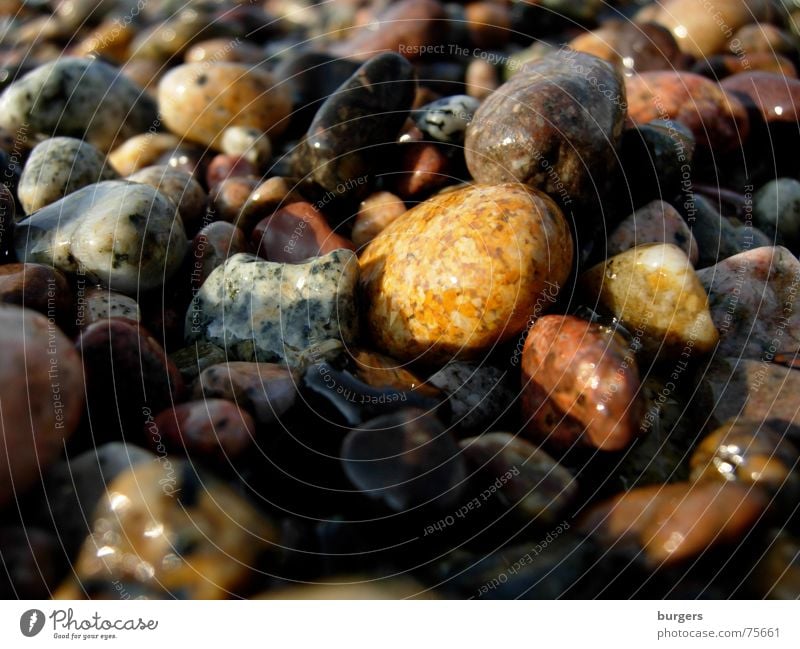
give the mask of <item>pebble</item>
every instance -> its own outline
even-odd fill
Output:
[[[250,233],[257,223],[285,205],[306,200],[297,192],[296,185],[285,178],[278,176],[274,176],[261,183],[250,193],[233,222],[246,233]]]
[[[800,182],[793,178],[776,178],[764,184],[754,195],[752,205],[752,217],[755,225],[768,235],[778,235],[781,241],[794,249],[800,246]]]
[[[206,214],[207,196],[203,189],[190,173],[165,165],[157,165],[142,168],[130,175],[126,180],[151,186],[168,198],[176,205],[183,224],[188,233],[193,233],[198,230]]]
[[[209,194],[210,202],[210,213],[219,219],[230,222],[247,231],[253,228],[243,228],[247,220],[240,218],[250,198],[259,186],[259,179],[252,177],[230,177],[224,179],[210,188]]]
[[[370,195],[361,202],[353,223],[351,239],[355,246],[360,250],[373,240],[381,231],[406,212],[406,204],[396,195],[387,191],[379,191]]]
[[[229,179],[234,178],[240,178],[255,179],[258,175],[256,167],[244,157],[225,154],[225,152],[217,155],[210,161],[206,170],[206,184],[210,187]]]
[[[582,204],[596,199],[598,179],[606,176],[608,170],[614,168],[617,158],[615,149],[621,136],[626,105],[625,88],[620,74],[604,61],[582,53],[561,50],[523,68],[481,104],[466,131],[465,154],[468,168],[476,182],[492,184],[517,181],[545,191],[566,206],[572,201]]]
[[[106,164],[104,155],[93,146],[81,140],[69,137],[56,137],[45,140],[34,147],[28,158],[19,181],[17,193],[25,213],[29,214],[64,197],[88,185],[118,178],[117,173]]]
[[[504,370],[484,364],[451,361],[431,376],[429,380],[430,384],[444,392],[451,411],[449,422],[454,428],[463,433],[480,433],[490,428],[509,412],[515,397],[515,391]]]
[[[689,258],[693,265],[697,264],[699,257],[698,247],[691,230],[678,211],[668,203],[657,199],[640,208],[620,223],[608,237],[606,244],[606,256],[611,257],[642,244],[651,243],[673,244],[682,249]]]
[[[201,372],[210,366],[225,362],[227,358],[224,350],[210,343],[199,341],[194,344],[180,349],[170,354],[170,359],[178,370],[186,384],[190,384],[198,377]]]
[[[224,264],[213,271],[194,298],[187,312],[185,328],[186,343],[204,339],[226,349],[233,359],[267,361],[285,360],[292,365],[298,359],[298,355],[313,342],[328,338],[337,338],[347,342],[352,341],[357,333],[357,314],[355,304],[355,291],[358,278],[358,268],[354,252],[340,249],[302,264],[283,264],[266,261],[254,255],[239,253],[229,258]]]
[[[241,157],[258,169],[264,171],[272,157],[272,145],[269,137],[260,130],[256,128],[244,126],[232,126],[225,129],[222,135],[220,146],[223,153],[232,156]]]
[[[713,266],[698,271],[698,276],[709,297],[709,306],[712,318],[721,338],[716,352],[723,356],[758,359],[777,352],[795,353],[800,349],[800,316],[797,297],[800,280],[800,261],[784,247],[759,247],[730,257]]]
[[[655,119],[679,121],[690,129],[699,145],[709,148],[716,153],[730,152],[741,148],[749,133],[749,121],[747,111],[738,99],[715,82],[694,73],[672,71],[643,72],[626,79],[628,106],[628,115],[634,123],[643,124]]]
[[[62,325],[66,325],[73,308],[73,298],[71,289],[63,274],[49,266],[31,263],[8,263],[0,266],[0,303],[20,305],[39,312],[46,316],[51,317]]]
[[[683,354],[686,359],[710,353],[720,339],[709,310],[708,297],[686,254],[674,244],[644,244],[615,256],[585,272],[579,280],[585,291],[635,335],[647,355],[653,357],[678,358]]]
[[[468,65],[465,74],[465,83],[467,95],[481,101],[485,99],[500,86],[499,73],[493,64],[485,60],[479,59],[473,59]]]
[[[467,359],[478,356],[496,344],[520,333],[537,304],[542,310],[560,290],[572,268],[572,243],[565,219],[556,205],[543,194],[515,184],[468,187],[430,198],[403,215],[382,231],[363,252],[360,263],[368,329],[379,349],[401,360],[425,358],[427,362],[446,362],[457,356]]]
[[[373,57],[363,65],[326,100],[316,113],[302,145],[296,151],[294,157],[295,176],[311,179],[324,190],[342,198],[362,186],[375,171],[385,151],[384,144],[395,142],[412,105],[416,88],[416,80],[413,66],[399,54],[385,53]]]
[[[480,105],[480,101],[467,95],[454,95],[436,100],[414,111],[413,116],[418,128],[429,137],[440,142],[451,144],[458,144],[463,143],[466,129]]]
[[[469,469],[473,471],[469,479],[480,486],[494,483],[497,478],[503,482],[502,489],[498,490],[498,497],[522,519],[543,526],[554,526],[563,520],[564,513],[574,501],[578,493],[578,485],[571,473],[541,449],[509,433],[493,432],[462,440],[459,444]]]
[[[637,362],[633,352],[620,335],[598,324],[590,323],[573,316],[550,315],[539,318],[528,333],[522,355],[521,400],[523,423],[526,436],[534,442],[559,451],[580,447],[612,451],[626,449],[640,432],[640,422],[644,412]]]
[[[353,243],[332,230],[324,215],[308,202],[297,202],[286,205],[256,225],[251,236],[251,245],[258,255],[272,262],[285,263],[301,263],[307,259],[319,257],[340,249],[355,250]]]
[[[793,63],[785,57],[771,53],[756,53],[748,54],[745,58],[735,55],[716,55],[697,63],[692,67],[691,71],[714,80],[723,79],[732,75],[748,71],[760,71],[777,74],[789,78],[797,78],[797,72]]]
[[[188,247],[183,226],[173,203],[152,187],[123,181],[104,181],[81,189],[43,208],[16,225],[15,247],[18,258],[24,261],[49,264],[66,273],[86,275],[119,292],[131,294],[161,286],[178,268]]]
[[[467,473],[456,443],[436,418],[422,410],[411,408],[373,419],[348,433],[342,444],[341,456],[345,473],[356,488],[370,498],[381,502],[392,511],[401,512],[425,506],[432,506],[444,510],[457,504]]]
[[[405,200],[417,200],[430,194],[453,181],[450,160],[446,154],[437,145],[426,142],[411,142],[402,144],[400,148],[400,162],[394,180],[393,187],[396,193]]]
[[[159,109],[164,123],[174,133],[189,140],[219,150],[224,129],[234,126],[257,128],[271,137],[280,135],[286,127],[291,108],[291,100],[286,85],[277,84],[270,73],[246,64],[220,62],[211,64],[203,63],[189,63],[171,69],[160,81],[158,92]]]
[[[270,552],[278,537],[276,526],[239,495],[211,475],[199,471],[186,461],[142,463],[116,477],[110,484],[93,517],[90,532],[74,564],[74,573],[65,580],[54,594],[54,599],[91,599],[114,594],[118,597],[121,591],[151,599],[223,599],[244,591],[257,574],[253,566],[260,557]],[[100,553],[97,548],[108,548],[108,552]]]
[[[784,125],[788,128],[795,128],[798,120],[797,106],[800,105],[800,80],[789,78],[783,75],[760,71],[751,71],[733,75],[723,80],[720,84],[724,91],[741,102],[748,111],[769,126]]]
[[[122,176],[128,176],[145,167],[153,166],[162,155],[172,151],[181,144],[181,139],[171,133],[149,132],[135,135],[126,140],[108,154],[108,163]]]
[[[251,415],[258,425],[270,425],[279,421],[281,416],[295,403],[297,389],[293,375],[285,367],[269,363],[233,362],[224,362],[209,366],[201,371],[192,391],[192,398],[197,400],[224,399],[232,402]]]
[[[405,392],[417,392],[425,397],[440,398],[443,393],[433,383],[433,378],[429,381],[424,380],[409,368],[392,358],[376,352],[362,348],[350,348],[348,351],[350,358],[355,366],[355,376],[370,386],[380,388],[388,387]]]
[[[208,399],[186,402],[164,411],[156,416],[154,422],[167,449],[172,452],[184,453],[194,460],[208,461],[217,466],[229,465],[253,444],[255,427],[252,417],[233,402],[221,399]]]
[[[131,297],[103,288],[95,287],[87,290],[82,297],[83,301],[79,303],[79,317],[76,321],[81,328],[96,322],[110,318],[122,318],[134,322],[141,322],[141,312],[138,302]]]
[[[89,58],[63,57],[38,67],[11,84],[0,97],[0,127],[15,132],[21,128],[26,132],[46,134],[51,137],[60,135],[83,139],[103,152],[109,151],[114,145],[149,129],[158,119],[155,103],[135,85],[119,73],[118,69],[99,60]]]
[[[758,521],[767,506],[767,499],[759,492],[735,483],[700,482],[691,484],[683,483],[636,488],[595,506],[579,522],[580,529],[605,547],[630,547],[643,552],[646,563],[651,567],[680,565],[693,559],[719,545],[745,542],[747,534]]]
[[[0,401],[3,407],[0,416],[0,507],[4,507],[22,496],[27,488],[35,483],[43,470],[57,459],[64,447],[64,443],[74,432],[82,415],[84,403],[84,388],[80,359],[69,339],[42,314],[11,304],[2,304],[0,308],[0,348],[2,352],[2,367],[8,377],[0,383]]]
[[[201,229],[191,242],[191,265],[190,278],[193,289],[199,289],[212,272],[234,254],[249,252],[247,239],[241,230],[232,224],[224,221],[214,221]]]

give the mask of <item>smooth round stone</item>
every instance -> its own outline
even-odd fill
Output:
[[[266,180],[255,188],[248,197],[235,219],[234,223],[244,231],[249,234],[256,224],[279,208],[289,204],[305,200],[296,190],[296,185],[285,178],[276,176]]]
[[[800,280],[800,262],[787,248],[770,246],[752,249],[727,258],[715,265],[698,271],[697,275],[708,294],[711,317],[720,334],[720,342],[716,352],[723,356],[758,359],[771,358],[778,352],[795,353],[800,349],[800,317],[797,285]]]
[[[183,225],[172,202],[151,186],[123,181],[105,181],[81,189],[44,208],[17,224],[15,235],[15,247],[18,258],[24,261],[49,264],[66,273],[87,275],[113,290],[129,294],[161,286],[177,269],[182,261],[188,246]]]
[[[628,114],[635,124],[643,124],[656,119],[675,120],[682,123],[692,131],[697,143],[718,152],[726,152],[739,149],[749,133],[749,121],[746,109],[737,98],[726,92],[717,83],[699,75],[687,72],[659,71],[639,74],[626,79],[628,106]]]
[[[206,62],[210,63],[223,62],[241,63],[253,65],[263,62],[265,53],[257,46],[252,43],[238,39],[222,38],[211,38],[199,42],[189,47],[184,56],[184,62],[189,63],[197,63]]]
[[[137,59],[143,59],[163,64],[182,55],[193,43],[203,38],[231,35],[221,20],[214,20],[208,10],[188,9],[186,5],[176,5],[159,15],[157,21],[138,31],[130,47],[131,56]]]
[[[638,368],[633,351],[620,336],[598,324],[590,323],[572,316],[551,315],[539,318],[530,330],[526,339],[521,364],[521,400],[523,423],[526,436],[536,443],[561,451],[577,447],[614,451],[626,448],[640,432],[640,424],[644,409],[641,396]]]
[[[202,182],[204,176],[206,165],[206,157],[207,149],[190,143],[182,138],[180,145],[173,150],[164,152],[155,162],[155,165],[166,165],[175,169],[187,172],[193,175],[198,182]]]
[[[759,71],[751,71],[733,75],[723,80],[720,84],[724,91],[743,103],[746,109],[759,115],[763,122],[769,125],[785,124],[794,128],[798,120],[798,105],[800,105],[800,80],[789,78],[783,75]]]
[[[467,95],[454,95],[436,100],[414,111],[413,116],[418,128],[429,137],[440,142],[458,144],[463,142],[466,129],[480,105],[480,101]]]
[[[401,512],[424,506],[434,506],[441,509],[452,507],[457,503],[467,474],[458,446],[435,417],[420,409],[410,408],[371,420],[349,433],[342,443],[341,456],[345,473],[356,488],[370,498],[380,501],[392,511]]]
[[[225,221],[230,222],[244,229],[243,223],[246,221],[240,217],[254,191],[259,187],[259,179],[252,177],[228,177],[213,186],[209,190],[210,206],[210,213]]]
[[[476,182],[492,184],[518,181],[543,190],[564,204],[595,202],[599,179],[606,177],[615,166],[617,158],[615,149],[621,136],[625,112],[625,88],[620,74],[609,64],[595,57],[574,51],[561,50],[524,67],[482,103],[466,130],[465,153],[468,168]],[[601,86],[606,90],[601,93],[596,89]]]
[[[459,361],[452,361],[430,376],[429,383],[444,392],[451,411],[450,424],[462,432],[480,433],[492,426],[510,410],[516,394],[506,378],[506,372],[498,368],[483,364],[468,363]]]
[[[393,388],[398,391],[411,392],[417,392],[424,396],[438,398],[442,396],[441,391],[418,376],[405,366],[394,359],[376,352],[360,348],[352,348],[347,350],[355,366],[355,376],[372,387],[383,388]]]
[[[181,139],[172,134],[148,131],[150,132],[135,135],[128,139],[108,154],[108,163],[122,176],[128,176],[143,168],[151,166],[163,155],[173,150],[180,145]]]
[[[10,85],[0,97],[0,126],[13,132],[23,128],[26,133],[34,132],[53,136],[60,135],[85,139],[90,144],[105,152],[111,149],[116,141],[121,142],[137,134],[148,130],[158,119],[155,103],[135,85],[119,73],[118,69],[99,60],[87,58],[64,57],[38,67]]]
[[[129,47],[136,33],[135,26],[131,24],[123,25],[117,20],[105,18],[102,22],[89,32],[81,41],[77,43],[72,53],[78,56],[96,56],[101,59],[119,64],[124,63],[129,56]],[[75,25],[77,29],[84,25]]]
[[[222,153],[215,156],[209,163],[206,172],[206,183],[210,187],[230,178],[254,178],[258,176],[256,167],[250,162],[243,157]]]
[[[242,253],[234,255],[212,272],[195,296],[186,314],[185,329],[186,343],[204,339],[226,349],[233,360],[264,361],[287,360],[291,365],[297,361],[302,351],[317,341],[334,338],[351,343],[357,334],[358,320],[355,303],[355,294],[358,277],[358,265],[353,251],[340,249],[302,264],[283,264],[266,261],[254,255]]]
[[[429,194],[452,181],[450,159],[437,145],[427,142],[411,142],[401,145],[400,164],[394,179],[394,189],[399,196],[407,200],[413,200]]]
[[[777,178],[768,182],[759,189],[753,198],[752,213],[754,224],[767,234],[778,234],[781,239],[791,246],[795,246],[800,243],[800,182],[793,178]]]
[[[384,229],[391,223],[407,211],[405,203],[396,195],[386,191],[380,191],[372,194],[362,201],[353,223],[351,234],[352,241],[359,250],[368,244]]]
[[[161,461],[139,464],[118,476],[111,482],[92,519],[90,532],[74,564],[74,572],[54,594],[54,599],[72,599],[93,598],[119,593],[118,586],[147,598],[222,599],[245,590],[250,581],[258,578],[255,566],[263,555],[270,552],[278,538],[278,532],[274,525],[239,495],[211,475],[200,472],[187,461]],[[99,553],[98,548],[108,548],[107,552]]]
[[[534,522],[538,525],[555,525],[563,520],[564,513],[577,496],[578,484],[570,473],[544,451],[513,435],[501,432],[494,432],[462,440],[459,445],[468,466],[474,473],[469,477],[479,488],[484,484],[493,484],[496,478],[505,479],[502,489],[497,492],[506,507],[511,508],[521,519]]]
[[[89,415],[99,435],[109,435],[110,426],[122,424],[123,432],[138,431],[149,413],[155,414],[167,407],[182,394],[184,385],[180,375],[158,342],[142,327],[131,321],[115,318],[94,322],[83,329],[75,344],[82,356],[89,407]]]
[[[81,327],[110,318],[122,318],[134,322],[141,322],[141,312],[138,302],[131,297],[105,289],[97,287],[86,290],[84,295],[80,296],[77,309],[78,313],[76,324]]]
[[[84,397],[81,362],[70,340],[44,316],[34,311],[13,305],[0,305],[0,345],[3,360],[2,367],[6,374],[5,380],[0,381],[0,400],[2,407],[0,419],[0,508],[19,496],[39,478],[41,472],[60,455],[64,442],[71,436],[78,424],[83,411]]]
[[[219,149],[224,130],[232,126],[243,126],[256,128],[273,137],[279,135],[286,128],[291,107],[291,100],[286,85],[276,85],[274,78],[268,72],[244,64],[228,63],[190,63],[173,68],[161,80],[158,91],[159,107],[164,123],[173,133],[205,146]]]
[[[185,452],[191,459],[208,460],[224,466],[245,452],[253,444],[255,427],[252,417],[233,402],[221,399],[206,399],[199,401],[192,401],[180,404],[157,415],[154,421],[168,449],[178,452]]]
[[[273,425],[295,402],[297,390],[294,377],[285,367],[269,363],[225,362],[210,366],[202,371],[194,385],[192,398],[205,401],[215,399],[222,399],[232,402],[250,414],[259,425]]]
[[[144,167],[130,175],[127,180],[138,183],[149,185],[171,200],[178,208],[178,212],[185,227],[188,232],[193,232],[197,230],[201,223],[205,214],[207,202],[207,195],[199,183],[189,173],[164,165]]]
[[[228,258],[237,253],[248,252],[249,248],[247,240],[243,232],[233,224],[223,221],[215,221],[202,228],[192,241],[191,250],[191,267],[190,276],[192,287],[198,289],[208,277],[214,269],[222,265]]]
[[[49,266],[31,263],[13,263],[0,265],[0,302],[7,304],[16,304],[39,312],[64,324],[72,309],[72,292],[66,279],[62,273]]]
[[[576,37],[569,44],[572,49],[596,56],[613,64],[627,76],[640,72],[670,69],[681,69],[684,58],[675,39],[669,30],[661,25],[650,23],[639,24],[621,20],[610,20],[603,23],[599,28]]]
[[[209,367],[226,361],[226,355],[223,349],[209,343],[203,342],[198,342],[193,345],[182,348],[170,354],[170,359],[174,364],[183,378],[186,385],[192,383],[199,375],[203,370]]]
[[[704,58],[722,51],[731,34],[743,25],[768,17],[770,4],[765,0],[702,0],[670,0],[656,4],[653,9],[645,8],[651,15],[642,18],[656,22],[671,30],[681,50],[698,58]]]
[[[64,197],[90,184],[118,178],[117,173],[106,164],[104,155],[93,146],[81,140],[68,137],[55,137],[40,143],[31,151],[18,184],[17,194],[25,213],[29,214]]]
[[[252,164],[257,169],[264,169],[272,157],[272,145],[269,137],[258,129],[244,126],[233,126],[225,129],[222,135],[221,144],[221,149],[224,154],[236,157],[240,157]]]
[[[611,257],[626,251],[638,245],[649,243],[662,243],[676,245],[686,253],[693,265],[697,264],[699,256],[697,244],[691,230],[676,209],[664,201],[656,200],[637,210],[619,224],[609,236],[606,242],[606,256]]]
[[[537,302],[543,304],[545,291],[558,290],[572,270],[572,240],[565,219],[556,204],[544,195],[517,184],[490,186],[472,186],[435,196],[413,208],[382,231],[363,252],[360,263],[368,329],[380,349],[401,360],[423,358],[428,362],[450,361],[453,357],[473,358],[522,331]]]
[[[353,243],[331,229],[324,215],[308,202],[297,202],[278,209],[274,214],[258,223],[251,234],[251,243],[258,255],[270,261],[282,263],[300,263],[310,258],[322,256],[339,249],[355,250]]]
[[[499,73],[493,64],[483,59],[473,59],[468,65],[465,74],[465,83],[467,95],[476,99],[482,101],[498,88],[500,84]]]
[[[325,101],[316,114],[302,143],[296,150],[293,160],[296,176],[312,180],[323,189],[337,196],[343,196],[362,186],[380,165],[385,148],[379,145],[395,142],[412,105],[416,88],[416,76],[413,66],[399,54],[383,53],[372,58],[364,64]]]
[[[629,547],[643,551],[646,563],[652,567],[677,565],[695,558],[718,545],[741,543],[766,509],[768,501],[761,492],[735,483],[703,482],[688,484],[657,485],[633,489],[593,507],[580,521],[579,526],[582,531],[604,546]]]
[[[713,350],[719,339],[719,334],[713,322],[708,303],[708,297],[686,254],[674,244],[644,244],[615,256],[585,272],[580,281],[587,293],[622,323],[638,340],[647,355],[674,358],[682,354],[703,355]]]
[[[736,482],[747,486],[754,485],[765,488],[771,495],[781,491],[790,492],[795,499],[800,489],[800,476],[794,470],[800,460],[800,455],[794,445],[783,436],[785,426],[768,422],[755,422],[738,419],[727,423],[704,438],[693,452],[690,460],[691,476],[692,481],[712,480],[717,481]]]

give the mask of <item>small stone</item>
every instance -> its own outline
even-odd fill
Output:
[[[305,200],[296,190],[296,186],[284,177],[276,176],[266,180],[255,188],[248,197],[235,219],[234,223],[246,233],[250,233],[256,224],[283,206]]]
[[[110,318],[123,318],[135,322],[141,322],[141,312],[138,302],[130,297],[104,288],[89,288],[83,296],[84,303],[79,303],[79,307],[83,307],[79,314],[78,326],[83,327],[98,321]]]
[[[469,468],[476,472],[471,475],[471,480],[477,483],[479,489],[483,484],[492,485],[499,479],[504,486],[496,492],[506,507],[512,509],[520,519],[544,526],[557,525],[563,518],[565,511],[577,496],[578,486],[573,475],[545,452],[524,440],[507,433],[495,432],[462,440],[459,444]]]
[[[0,97],[0,126],[13,132],[23,127],[25,131],[45,134],[51,137],[59,135],[85,139],[90,144],[105,152],[111,149],[116,141],[121,142],[139,133],[147,131],[158,119],[155,103],[135,85],[119,73],[118,69],[102,61],[90,58],[62,57],[38,67],[10,85]]]
[[[800,244],[800,182],[793,178],[777,178],[768,182],[759,189],[753,198],[752,214],[755,225],[768,235],[778,234],[781,240],[796,249]]]
[[[405,204],[398,196],[386,191],[380,191],[372,194],[362,201],[353,224],[351,238],[356,247],[360,249],[364,247],[374,239],[382,230],[407,211]]]
[[[128,139],[108,154],[108,161],[115,170],[122,176],[128,176],[145,167],[152,166],[164,154],[173,150],[180,145],[181,139],[172,134],[148,131],[150,132],[135,135]]]
[[[381,501],[392,511],[399,512],[426,505],[433,505],[443,510],[457,504],[466,474],[462,457],[456,444],[436,418],[419,409],[407,409],[402,411],[373,419],[348,434],[342,445],[341,455],[345,473],[352,483],[369,498]]]
[[[24,264],[13,263],[0,266],[0,302],[7,304],[16,304],[39,312],[64,324],[72,310],[72,292],[66,279],[62,273],[52,267],[34,263]]]
[[[227,259],[235,254],[248,252],[249,248],[246,237],[242,231],[232,224],[224,221],[215,221],[202,228],[192,241],[191,250],[191,269],[190,278],[193,289],[199,289],[214,269],[222,265]]]
[[[683,250],[694,266],[699,259],[697,244],[690,229],[677,210],[668,203],[660,200],[656,200],[640,208],[620,223],[608,237],[606,245],[606,256],[611,257],[642,244],[651,243],[674,244]]]
[[[668,358],[683,354],[705,354],[713,350],[719,339],[719,334],[714,326],[708,304],[708,297],[686,254],[674,244],[644,244],[613,257],[587,271],[580,280],[586,291],[635,335],[648,356],[662,355]]]
[[[545,195],[516,184],[503,185],[467,187],[429,198],[396,220],[371,242],[360,257],[361,283],[366,299],[366,313],[369,330],[379,349],[401,360],[424,359],[428,362],[446,362],[457,356],[466,359],[480,355],[497,343],[508,339],[522,331],[536,304],[546,303],[545,292],[556,293],[572,270],[572,239],[560,209]]]
[[[243,64],[221,62],[217,63],[190,63],[173,68],[160,81],[158,94],[159,106],[164,122],[173,133],[205,146],[219,149],[225,129],[234,126],[254,127],[271,136],[277,136],[285,129],[291,108],[291,101],[286,87],[275,83],[274,78],[266,71]]]
[[[128,294],[161,286],[178,268],[188,247],[184,230],[174,204],[152,187],[123,181],[105,181],[81,189],[44,208],[17,224],[15,235],[16,254],[22,261],[49,264],[66,273],[86,275],[117,291]]]
[[[411,142],[400,145],[400,164],[393,183],[396,193],[405,200],[412,200],[429,195],[438,189],[452,181],[450,158],[438,146],[429,142]]]
[[[467,95],[481,101],[485,99],[500,86],[500,81],[498,72],[493,64],[485,60],[476,58],[471,60],[466,70],[465,77],[465,82]]]
[[[0,425],[0,508],[19,498],[40,476],[42,471],[60,455],[65,442],[75,430],[81,418],[84,402],[84,386],[80,359],[69,339],[42,314],[14,305],[0,305],[0,347],[6,379],[0,382]]]
[[[112,480],[94,515],[91,532],[86,539],[74,566],[74,576],[70,576],[54,594],[54,599],[99,598],[123,591],[142,595],[147,598],[220,599],[245,591],[258,574],[254,567],[260,556],[271,551],[279,536],[275,526],[239,495],[210,475],[197,472],[196,468],[184,461],[141,463]]]
[[[180,373],[185,383],[190,384],[197,378],[202,371],[211,366],[225,362],[227,358],[224,350],[210,343],[199,341],[194,344],[171,353],[169,357]]]
[[[792,353],[800,350],[800,313],[798,313],[797,286],[800,281],[800,261],[784,247],[761,247],[732,256],[711,267],[698,271],[698,277],[708,294],[711,316],[721,338],[717,353],[723,356],[758,359],[781,352]]]
[[[561,451],[577,446],[610,451],[625,449],[640,432],[640,424],[644,409],[640,394],[640,384],[637,363],[632,351],[620,336],[598,324],[593,324],[572,316],[551,315],[539,318],[528,333],[522,356],[522,390],[521,397],[523,424],[526,436],[536,443]]]
[[[398,361],[382,354],[361,348],[350,348],[348,352],[355,366],[355,375],[361,380],[371,386],[379,388],[388,387],[401,391],[410,392],[414,391],[426,397],[437,398],[442,396],[441,391],[428,382],[422,379]]]
[[[202,371],[194,385],[192,398],[198,400],[225,399],[234,403],[251,414],[256,422],[261,425],[272,425],[295,403],[297,389],[293,375],[284,367],[269,363],[225,362],[208,367]]]
[[[257,169],[265,169],[272,156],[272,145],[269,137],[259,130],[255,128],[243,126],[233,126],[225,129],[222,135],[221,148],[223,153],[233,156],[240,156],[252,164]]]
[[[226,349],[233,359],[266,361],[285,360],[293,365],[301,352],[316,340],[338,338],[346,342],[354,340],[357,329],[357,316],[354,299],[359,267],[352,251],[340,249],[302,264],[282,264],[265,261],[253,255],[242,253],[230,257],[224,264],[213,271],[194,298],[187,313],[185,327],[186,341],[207,340]]]
[[[145,167],[130,175],[127,179],[132,182],[149,185],[171,200],[176,205],[186,231],[192,233],[198,230],[206,213],[207,195],[198,182],[187,172],[165,165]]]
[[[243,63],[253,65],[261,63],[264,59],[264,53],[259,47],[247,41],[227,38],[211,38],[199,42],[189,47],[184,56],[184,62],[189,63],[210,63],[222,62]]]
[[[106,165],[104,155],[91,145],[81,140],[68,137],[55,137],[44,141],[35,146],[27,160],[20,179],[17,192],[25,213],[29,214],[64,197],[88,185],[105,180],[112,180],[118,177],[115,171]]]
[[[228,179],[237,178],[255,179],[260,175],[256,167],[243,156],[222,153],[213,157],[209,163],[206,172],[206,183],[210,188]]]
[[[429,137],[440,142],[456,144],[463,143],[466,129],[480,105],[478,99],[465,95],[455,95],[439,99],[414,111],[413,116],[418,128]]]
[[[209,191],[210,205],[210,213],[222,220],[233,223],[247,232],[250,228],[244,228],[245,221],[239,217],[247,206],[247,202],[259,186],[259,179],[252,177],[229,177],[212,186]]]

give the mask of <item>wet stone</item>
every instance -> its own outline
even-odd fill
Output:
[[[257,223],[270,215],[278,209],[292,203],[303,201],[303,197],[297,192],[295,184],[287,179],[279,176],[274,176],[261,183],[250,193],[235,219],[234,223],[244,231],[249,234]]]
[[[232,178],[256,178],[260,175],[255,165],[244,157],[240,155],[235,155],[220,153],[211,159],[206,170],[206,184],[211,187],[225,180]]]
[[[252,177],[230,177],[222,180],[210,188],[209,194],[211,213],[216,215],[219,219],[232,223],[244,229],[244,220],[240,216],[252,195],[259,186],[259,179]]]
[[[188,233],[193,233],[199,228],[206,211],[207,197],[205,191],[190,173],[165,165],[145,167],[130,175],[126,180],[151,186],[170,199],[178,208],[178,212],[185,228]]]
[[[430,194],[445,185],[451,183],[454,179],[451,173],[451,166],[449,158],[438,145],[426,142],[411,142],[400,145],[400,163],[394,183],[394,189],[399,196],[406,200],[413,200]]]
[[[778,235],[778,240],[795,249],[800,245],[800,182],[792,178],[777,178],[768,182],[759,189],[753,198],[752,213],[754,224],[769,236]]]
[[[111,166],[122,176],[128,176],[145,167],[152,166],[164,154],[173,150],[180,145],[181,139],[172,134],[148,132],[135,135],[125,141],[109,153],[108,160]]]
[[[57,137],[48,139],[34,147],[25,165],[19,183],[17,192],[25,213],[29,214],[64,197],[87,185],[117,178],[116,172],[106,164],[104,155],[90,144],[78,139],[67,137]]]
[[[244,253],[234,255],[213,271],[194,298],[187,312],[185,329],[186,341],[206,340],[224,348],[233,359],[266,361],[285,360],[292,364],[297,361],[298,354],[316,340],[328,338],[339,338],[346,342],[354,339],[357,331],[357,316],[354,302],[358,271],[355,254],[347,250],[338,250],[302,264],[278,264]]]
[[[243,126],[233,126],[225,129],[221,141],[221,148],[223,153],[228,155],[242,158],[251,164],[258,170],[265,169],[272,156],[272,145],[268,136],[256,128]]]
[[[384,229],[391,223],[407,211],[405,203],[396,195],[386,191],[380,191],[372,194],[363,200],[360,205],[354,221],[351,236],[353,243],[360,249],[368,244]]]
[[[796,125],[798,118],[797,107],[800,103],[800,81],[779,74],[757,71],[751,71],[734,75],[723,80],[720,85],[729,94],[742,102],[745,108],[759,116],[763,122],[770,126],[784,124],[789,126]]]
[[[180,349],[170,354],[170,359],[178,370],[186,384],[193,382],[203,370],[213,365],[224,363],[227,359],[224,350],[210,343],[199,341],[194,344]]]
[[[439,99],[413,111],[413,117],[418,128],[430,138],[444,143],[457,144],[463,143],[466,129],[480,105],[480,101],[467,95],[455,95]]]
[[[83,296],[82,308],[79,313],[81,317],[77,320],[77,324],[82,327],[109,318],[122,318],[134,322],[141,322],[141,312],[138,302],[131,297],[103,288],[95,287],[87,290]]]

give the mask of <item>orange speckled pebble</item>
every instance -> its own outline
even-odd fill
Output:
[[[556,204],[544,194],[516,183],[490,186],[472,186],[432,197],[410,210],[381,232],[366,248],[360,260],[361,284],[366,300],[368,328],[376,344],[391,356],[406,360],[420,358],[431,363],[446,361],[454,357],[473,358],[522,331],[531,315],[549,304],[543,293],[554,294],[569,275],[573,259],[572,239],[565,219]]]

